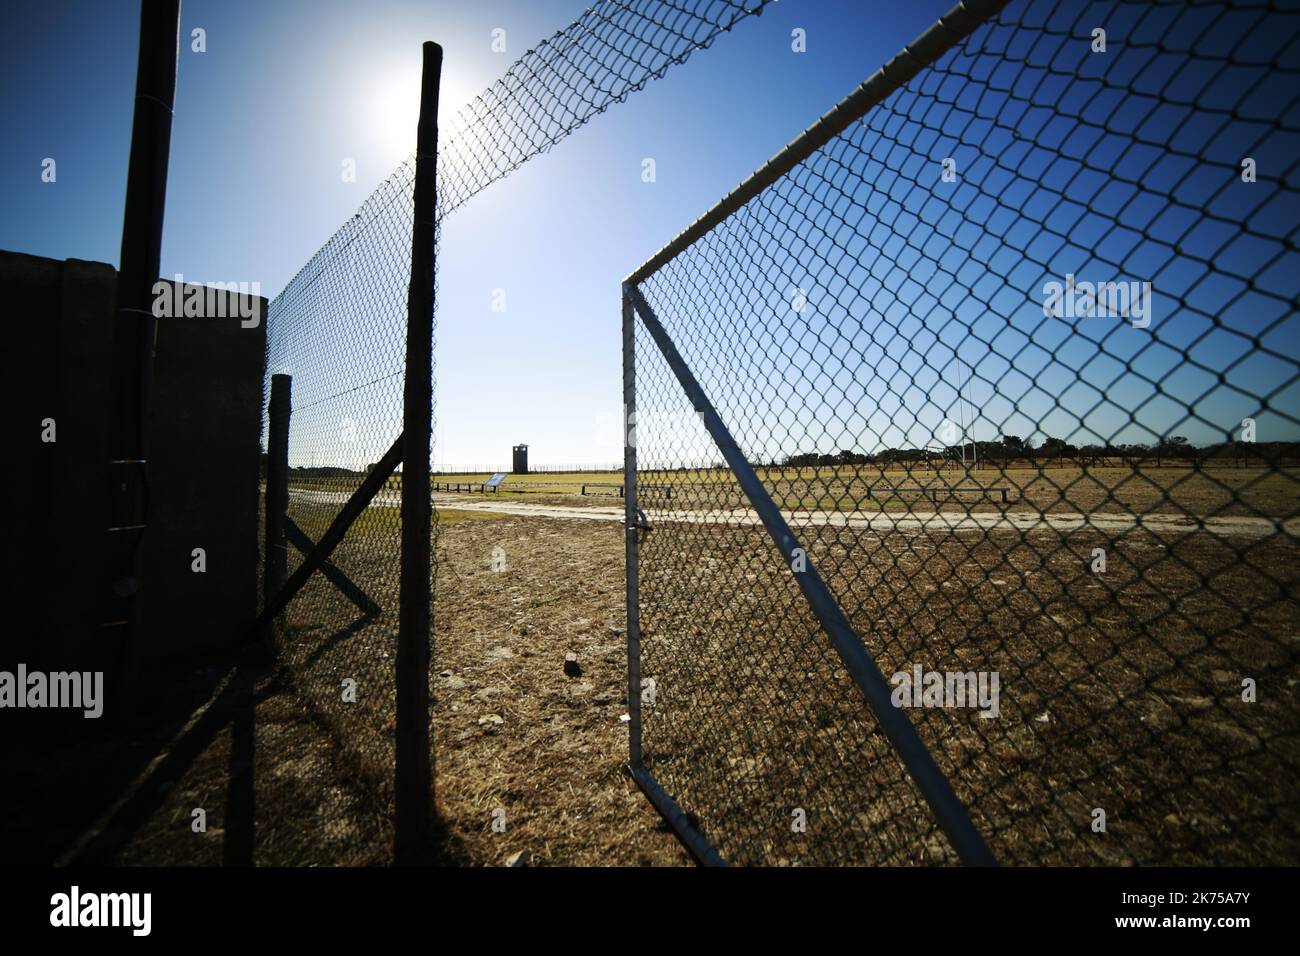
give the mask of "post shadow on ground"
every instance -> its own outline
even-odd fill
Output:
[[[249,667],[237,668],[232,684],[232,698],[233,718],[230,724],[231,735],[222,863],[227,866],[250,865],[254,864],[254,849],[256,833],[256,805],[255,788],[257,684],[255,672]]]
[[[257,754],[257,707],[280,694],[295,698],[294,679],[258,646],[222,661],[192,661],[154,669],[140,685],[168,689],[145,702],[140,702],[130,720],[104,729],[89,747],[84,737],[61,745],[63,753],[80,750],[74,772],[64,771],[14,815],[27,830],[46,831],[45,820],[58,821],[58,838],[48,845],[32,847],[7,861],[78,866],[116,865],[148,824],[164,811],[178,783],[229,727],[229,755],[226,762],[225,805],[218,821],[222,828],[221,863],[232,867],[255,864],[259,816],[263,824],[281,809],[256,800],[257,774],[274,770],[267,753]],[[470,862],[461,843],[436,816],[431,822],[428,851],[417,861],[423,865],[464,865]],[[370,622],[361,618],[331,634],[308,660],[316,661],[324,648],[338,643]],[[40,748],[31,748],[28,779],[41,778]],[[340,750],[347,746],[314,715],[312,721]],[[188,864],[189,859],[144,860],[139,863]],[[365,792],[364,781],[352,780],[348,782]],[[189,820],[179,822],[188,834]],[[382,816],[392,809],[379,807]]]
[[[227,807],[223,822],[223,861],[228,864],[251,864],[254,829],[254,715],[257,704],[277,691],[273,680],[265,681],[259,692],[258,681],[270,674],[269,662],[258,653],[246,651],[219,668],[207,667],[200,672],[210,679],[200,682],[210,692],[207,699],[196,704],[187,694],[188,714],[141,707],[130,724],[135,733],[152,731],[164,724],[178,729],[176,737],[154,738],[155,748],[151,755],[132,763],[140,770],[123,780],[121,774],[109,774],[101,801],[106,813],[92,822],[79,842],[71,846],[60,862],[72,865],[112,865],[148,821],[158,813],[178,782],[228,725],[232,731]],[[163,686],[178,677],[174,665],[158,669],[152,679],[140,686]],[[120,752],[110,746],[100,765],[112,770],[120,759]]]

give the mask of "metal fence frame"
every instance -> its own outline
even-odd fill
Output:
[[[633,777],[699,863],[721,866],[725,862],[643,764],[641,748],[640,607],[637,543],[646,521],[637,506],[638,479],[635,440],[636,407],[634,325],[638,317],[650,333],[780,553],[788,565],[800,543],[641,292],[638,285],[842,131],[1005,6],[1008,0],[962,0],[936,23],[625,279],[622,285],[623,387],[625,414],[625,516],[627,595],[628,699],[630,722],[630,761]],[[970,865],[996,865],[996,860],[904,712],[890,704],[890,687],[873,658],[810,560],[804,572],[796,575],[799,587],[830,641],[963,863]]]
[[[621,287],[624,428],[626,599],[628,673],[627,698],[630,721],[629,760],[632,776],[698,863],[725,866],[726,862],[684,809],[647,768],[642,750],[642,649],[639,541],[651,529],[646,515],[638,506],[636,322],[641,322],[676,383],[712,440],[787,567],[791,567],[796,552],[807,555],[781,511],[642,292],[641,284],[816,152],[1006,7],[1009,0],[963,0],[770,160],[627,277]],[[794,573],[799,590],[865,701],[962,863],[994,866],[998,862],[905,712],[891,704],[889,686],[864,642],[808,558],[806,571]]]

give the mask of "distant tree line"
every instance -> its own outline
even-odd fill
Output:
[[[289,480],[308,478],[343,477],[357,477],[369,473],[376,465],[368,463],[365,467],[364,472],[356,470],[333,466],[317,466],[313,467],[291,466],[289,470]],[[267,470],[267,453],[261,452],[259,460],[259,470],[261,477],[265,478]]]
[[[1048,462],[1073,463],[1080,466],[1131,465],[1135,463],[1174,464],[1232,464],[1254,459],[1269,462],[1300,461],[1300,442],[1226,442],[1197,446],[1183,436],[1170,436],[1153,443],[1100,444],[1092,443],[1077,445],[1055,437],[1046,437],[1036,446],[1032,440],[1005,434],[999,442],[982,441],[931,448],[888,448],[871,454],[845,449],[835,453],[804,452],[770,463],[771,467],[821,467],[855,465],[921,465],[941,467],[951,462],[976,461],[1005,466],[1017,461],[1039,464]]]

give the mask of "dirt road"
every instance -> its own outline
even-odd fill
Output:
[[[1064,534],[1088,527],[1104,533],[1122,533],[1139,529],[1161,535],[1180,536],[1194,531],[1225,537],[1265,538],[1278,533],[1300,539],[1300,518],[1281,522],[1257,516],[1195,517],[1187,515],[1153,514],[994,512],[877,513],[870,514],[818,511],[785,511],[783,516],[795,527],[811,524],[879,531],[914,531],[985,532],[993,530],[1036,531],[1049,530]],[[473,499],[451,495],[433,495],[434,507],[532,517],[620,522],[623,518],[622,506],[570,506],[528,503],[509,499]],[[670,511],[660,508],[652,518],[652,523],[720,523],[753,525],[761,523],[756,513],[748,509],[708,511]],[[289,495],[296,500],[341,505],[348,497],[346,493],[292,489]],[[385,491],[376,496],[375,505],[397,508],[401,496],[394,491]]]

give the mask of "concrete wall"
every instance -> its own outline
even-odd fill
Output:
[[[9,346],[0,351],[10,432],[0,533],[3,539],[5,606],[18,615],[0,638],[0,663],[20,661],[52,667],[109,667],[97,642],[96,592],[100,558],[111,408],[109,368],[116,274],[109,265],[73,260],[62,262],[0,251],[0,301],[5,302]],[[146,537],[143,654],[157,658],[233,644],[256,614],[258,562],[258,473],[265,335],[265,299],[256,299],[257,326],[243,328],[232,294],[222,293],[228,318],[159,318],[150,434],[150,517]],[[41,442],[41,421],[54,418],[57,441]],[[192,571],[194,548],[206,552],[206,572]]]

